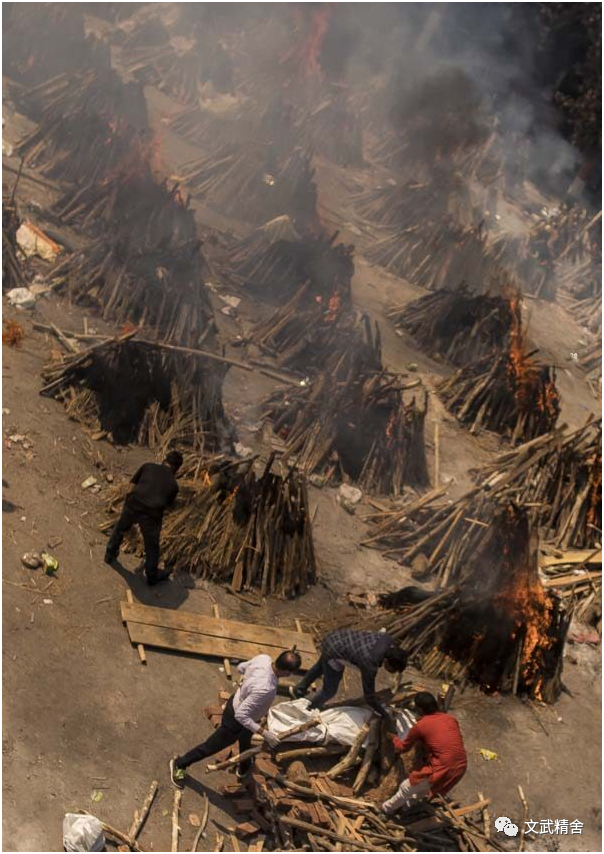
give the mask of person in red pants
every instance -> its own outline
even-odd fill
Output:
[[[461,779],[467,770],[467,755],[457,720],[449,714],[439,711],[436,698],[428,692],[420,692],[415,696],[414,705],[421,718],[411,729],[403,741],[394,735],[393,741],[396,752],[405,753],[419,743],[424,749],[426,758],[418,769],[414,769],[402,783],[394,796],[382,804],[382,811],[387,814],[411,807],[415,802],[437,794],[446,795]]]

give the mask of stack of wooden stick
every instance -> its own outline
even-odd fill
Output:
[[[457,582],[485,541],[492,536],[491,521],[495,503],[513,502],[529,511],[532,524],[541,531],[543,540],[563,549],[601,548],[601,531],[598,527],[602,500],[601,471],[601,422],[591,421],[578,430],[567,433],[553,433],[542,436],[498,457],[489,465],[473,473],[478,484],[453,503],[443,500],[446,487],[440,487],[405,505],[372,513],[369,520],[374,530],[362,544],[384,549],[388,555],[427,574],[435,574],[441,586]]]
[[[23,267],[20,259],[16,235],[21,223],[17,206],[13,194],[3,194],[2,199],[2,288],[3,292],[20,287],[26,287],[27,283],[23,271]]]
[[[109,437],[118,444],[133,442],[154,447],[161,447],[176,443],[205,449],[209,452],[231,448],[235,432],[225,413],[222,401],[222,388],[225,372],[221,366],[198,355],[167,349],[160,344],[132,339],[136,331],[120,338],[103,341],[80,353],[68,356],[58,363],[51,363],[41,373],[46,384],[40,393],[63,400],[70,416],[80,421],[95,433]]]
[[[292,390],[274,392],[266,401],[264,415],[272,420],[275,432],[286,440],[286,453],[296,458],[299,465],[308,472],[323,472],[328,480],[349,478],[363,488],[393,495],[400,494],[404,485],[426,486],[428,482],[424,440],[424,422],[427,409],[427,393],[419,403],[414,396],[408,401],[403,397],[406,387],[399,375],[386,372],[381,363],[379,329],[374,334],[368,322],[360,329],[352,327],[350,336],[342,338],[330,355],[324,368],[309,385],[305,382]],[[413,382],[410,387],[418,386],[420,382]]]
[[[458,366],[469,364],[501,349],[509,350],[511,331],[522,322],[520,316],[521,306],[520,299],[511,300],[503,296],[475,295],[461,289],[457,291],[441,290],[400,307],[392,308],[387,315],[398,327],[407,331],[424,352]]]
[[[179,480],[181,487],[180,506],[169,513],[164,523],[162,534],[162,554],[166,563],[202,577],[227,582],[234,591],[258,589],[262,594],[288,598],[300,595],[316,581],[317,576],[306,482],[294,467],[282,475],[272,471],[274,454],[257,475],[252,461],[239,461],[224,457],[216,458],[185,457],[184,470]],[[118,510],[124,489],[118,489],[109,505],[110,513]],[[133,538],[132,547],[139,548],[143,543]]]

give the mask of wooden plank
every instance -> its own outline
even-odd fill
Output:
[[[213,639],[220,639],[252,643],[257,646],[270,647],[282,651],[297,645],[299,653],[308,653],[316,656],[316,649],[311,635],[288,630],[194,614],[171,609],[151,607],[137,603],[132,604],[121,602],[122,619],[130,623],[140,623],[175,629],[206,636]]]
[[[138,655],[142,665],[146,665],[147,663],[146,655],[144,647],[142,644],[137,644],[137,649]],[[128,604],[134,604],[133,596],[132,592],[130,588],[127,588],[126,595]]]
[[[228,658],[223,658],[223,664],[226,678],[232,681],[232,676],[231,663]],[[217,604],[213,604],[212,607],[213,616],[218,619],[220,618],[219,608]]]
[[[128,621],[127,625],[131,641],[136,643],[216,658],[222,658],[226,657],[247,660],[263,652],[270,654],[271,648],[263,647],[259,644],[233,640],[177,630],[172,628]],[[315,662],[316,656],[302,653],[302,670],[308,670]]]
[[[539,559],[539,566],[544,569],[548,567],[562,565],[579,564],[583,563],[590,564],[602,564],[602,552],[599,548],[595,550],[573,550],[563,551],[561,556],[540,554]]]

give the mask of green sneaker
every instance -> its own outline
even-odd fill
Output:
[[[175,763],[175,759],[171,759],[169,763],[170,775],[172,785],[176,788],[182,790],[185,788],[184,781],[186,777],[186,770],[178,767]]]

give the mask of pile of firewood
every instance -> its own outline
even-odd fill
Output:
[[[489,354],[459,369],[451,376],[438,383],[437,392],[447,409],[453,413],[461,423],[469,427],[471,433],[477,433],[482,428],[504,435],[513,443],[525,441],[548,432],[555,426],[560,410],[559,396],[555,383],[555,369],[533,359],[534,353],[512,349]]]
[[[45,367],[42,376],[45,384],[40,393],[63,401],[70,417],[81,422],[99,438],[106,437],[117,444],[135,443],[157,447],[173,441],[209,451],[230,450],[235,433],[225,414],[222,402],[222,386],[225,374],[224,366],[197,354],[143,340],[132,340],[132,332],[120,338],[105,340],[80,353],[75,353]]]
[[[4,72],[27,86],[49,80],[59,74],[94,68],[106,71],[111,66],[109,45],[90,34],[86,36],[82,11],[56,3],[47,3],[37,7],[27,4],[15,4],[6,10],[3,21],[5,39]]]
[[[289,217],[280,216],[256,229],[249,235],[234,244],[229,255],[229,272],[240,285],[262,297],[273,298],[282,301],[296,292],[302,284],[309,283],[309,299],[320,297],[326,300],[337,293],[349,295],[354,269],[353,255],[354,247],[336,243],[338,231],[329,237],[322,234],[315,236],[308,234],[301,236],[294,227]]]
[[[319,105],[305,113],[297,120],[296,129],[314,150],[325,157],[344,167],[363,167],[365,163],[363,155],[363,134],[359,115],[353,111],[342,95],[326,96]]]
[[[13,194],[3,193],[2,200],[2,291],[5,292],[14,288],[27,286],[24,275],[17,242],[16,235],[21,223],[17,206]]]
[[[498,293],[514,279],[507,272],[493,262],[487,253],[487,238],[481,227],[464,227],[448,216],[440,220],[417,223],[401,231],[386,229],[376,235],[371,247],[366,253],[367,259],[372,263],[382,267],[420,287],[430,290],[451,289],[462,284],[475,293]]]
[[[460,366],[469,364],[501,349],[510,350],[512,330],[521,324],[521,306],[519,294],[513,299],[485,294],[474,295],[461,288],[459,291],[441,290],[427,295],[411,303],[389,310],[387,315],[398,327],[408,332],[423,351],[452,364]]]
[[[312,154],[297,148],[286,158],[280,162],[271,164],[267,159],[265,152],[254,148],[242,148],[228,145],[215,152],[185,165],[181,171],[181,177],[194,194],[225,215],[260,224],[283,214],[289,215],[297,228],[314,230],[317,226],[317,192],[311,160]]]
[[[348,334],[345,329],[359,323],[359,319],[350,307],[350,291],[343,288],[336,289],[328,300],[320,295],[313,296],[309,281],[294,294],[290,301],[278,309],[254,329],[252,339],[255,345],[275,360],[277,365],[305,376],[316,374],[324,368],[326,359],[339,347],[342,336]]]
[[[226,582],[236,591],[258,588],[262,594],[290,598],[302,594],[316,581],[317,575],[306,481],[293,467],[283,475],[272,472],[273,454],[258,475],[254,469],[252,460],[237,461],[227,457],[204,458],[186,455],[180,479],[179,505],[168,513],[162,529],[162,554],[167,564],[201,577]],[[110,501],[109,511],[113,514],[119,511],[124,490],[120,487]],[[132,535],[131,546],[139,549],[143,542]]]
[[[386,727],[373,720],[361,728],[353,744],[344,755],[338,745],[315,747],[297,742],[285,743],[276,755],[271,756],[261,748],[257,751],[249,790],[238,783],[224,787],[223,794],[234,799],[234,807],[250,815],[235,826],[229,842],[221,833],[218,844],[236,850],[239,846],[238,837],[246,840],[250,851],[272,850],[315,851],[460,851],[503,850],[497,840],[489,836],[482,813],[488,810],[489,801],[482,799],[465,806],[457,806],[440,797],[427,801],[420,801],[408,813],[389,817],[380,812],[381,803],[393,795],[404,774],[404,765],[394,752]],[[235,757],[210,767],[217,770],[234,765]],[[400,700],[400,707],[411,706],[413,694]]]
[[[252,141],[256,144],[265,140],[258,117],[258,105],[251,101],[237,101],[226,105],[214,108],[210,105],[198,104],[185,108],[170,120],[170,126],[173,131],[205,151],[213,151],[235,146],[243,140]],[[269,144],[271,138],[267,136],[265,142]]]
[[[43,100],[44,108],[36,128],[19,142],[15,150],[24,157],[28,165],[40,167],[42,173],[52,178],[81,186],[103,180],[127,158],[131,150],[147,131],[146,103],[141,85],[134,83],[124,83],[116,72],[110,69],[102,72],[88,71],[73,75],[63,74],[30,91],[29,95]]]
[[[464,227],[473,227],[479,224],[482,218],[479,211],[474,210],[469,188],[457,173],[444,173],[427,182],[410,181],[404,186],[389,183],[357,194],[352,200],[356,211],[364,219],[382,226],[393,227],[404,231],[420,223],[437,223],[450,216],[457,225]]]
[[[537,538],[531,532],[528,514],[513,505],[493,505],[487,530],[471,550],[466,550],[462,577],[455,586],[433,593],[409,587],[381,597],[380,604],[390,610],[387,615],[379,614],[379,624],[400,640],[426,675],[455,682],[473,681],[488,691],[508,691],[553,703],[560,694],[564,644],[571,613],[562,601],[542,585],[539,577]],[[371,620],[375,626],[377,616],[373,614]]]
[[[105,319],[111,319],[119,324],[132,324],[148,330],[162,340],[191,347],[200,347],[208,338],[212,339],[215,328],[213,313],[203,279],[204,261],[199,242],[194,240],[179,245],[131,247],[121,242],[116,244],[102,236],[80,252],[73,253],[53,269],[54,282],[63,281],[69,296],[75,303],[100,309]]]
[[[386,554],[420,573],[436,575],[440,586],[457,582],[491,533],[493,502],[504,503],[511,501],[529,511],[532,525],[539,529],[543,539],[558,548],[588,549],[601,547],[600,519],[602,496],[601,471],[601,421],[587,423],[583,428],[566,434],[554,433],[542,436],[500,456],[492,464],[474,473],[478,484],[452,504],[442,499],[447,487],[440,487],[405,505],[372,514],[369,519],[374,529],[363,544],[385,550]]]
[[[169,243],[179,244],[196,239],[196,228],[194,214],[190,207],[190,200],[177,182],[171,188],[166,180],[160,182],[154,178],[147,160],[149,149],[134,147],[124,162],[107,178],[67,192],[53,205],[53,212],[60,220],[89,234],[113,235],[115,241],[125,241],[130,245],[138,248],[147,247],[153,250],[160,246],[165,247]]]
[[[366,323],[362,337],[358,328],[343,329],[339,345],[329,356],[323,369],[310,383],[304,382],[298,387],[273,393],[265,403],[264,416],[271,419],[275,432],[285,440],[287,454],[296,459],[298,465],[307,471],[323,473],[327,480],[348,478],[364,489],[398,495],[405,485],[426,486],[428,481],[424,441],[424,423],[427,407],[427,393],[421,405],[414,396],[408,403],[404,398],[405,385],[401,385],[401,376],[386,372],[382,366],[378,330],[374,336]]]

